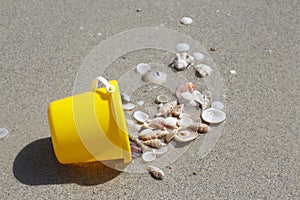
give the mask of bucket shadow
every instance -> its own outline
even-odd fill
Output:
[[[45,138],[33,142],[24,147],[19,153],[15,159],[13,166],[13,173],[16,179],[25,184],[30,185],[44,185],[53,184],[76,183],[80,185],[95,185],[104,183],[118,176],[120,172],[114,169],[110,168],[106,166],[100,162],[96,162],[79,164],[67,165],[63,165],[58,162],[56,158],[52,147],[51,138]]]

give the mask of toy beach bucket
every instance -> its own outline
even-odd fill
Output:
[[[54,152],[59,162],[63,164],[99,161],[105,161],[120,160],[125,164],[130,162],[132,158],[124,113],[122,106],[120,92],[117,81],[114,80],[108,81],[102,77],[98,77],[92,81],[91,91],[61,99],[50,103],[48,110],[48,118]],[[106,86],[101,88],[97,88],[100,83]]]

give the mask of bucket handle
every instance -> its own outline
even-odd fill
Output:
[[[101,82],[106,88],[107,92],[111,93],[115,92],[115,86],[111,85],[104,77],[100,76],[99,76],[95,78],[94,79],[92,82],[91,86],[91,90],[94,91],[98,88],[98,83]]]

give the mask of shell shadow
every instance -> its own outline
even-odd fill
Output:
[[[63,165],[58,162],[55,156],[52,146],[51,142],[51,138],[44,138],[33,142],[24,147],[18,154],[15,159],[13,166],[13,173],[16,179],[25,184],[30,185],[42,185],[55,184],[76,183],[80,185],[95,185],[104,183],[118,176],[120,172],[114,169],[108,167],[100,162],[85,163],[81,164]]]

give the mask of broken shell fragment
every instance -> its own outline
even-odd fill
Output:
[[[203,95],[198,91],[193,91],[193,97],[194,101],[202,105],[206,102],[205,101]]]
[[[124,110],[131,110],[136,107],[135,106],[135,105],[131,103],[127,103],[122,105]]]
[[[158,180],[162,180],[165,176],[164,172],[160,169],[157,167],[153,166],[149,166],[148,169],[148,170],[152,177]]]
[[[170,100],[169,99],[166,95],[159,95],[158,97],[157,95],[155,102],[158,103],[166,103]]]
[[[156,154],[152,151],[147,151],[146,153],[145,151],[142,155],[142,159],[146,162],[151,162],[155,160],[156,158]]]
[[[125,93],[121,93],[121,98],[123,103],[127,103],[131,101],[131,97]]]
[[[181,71],[187,69],[191,66],[193,66],[194,59],[193,56],[190,55],[184,52],[185,53],[180,54],[176,54],[176,57],[174,59],[174,63],[173,65],[176,70]]]
[[[175,136],[175,138],[174,136],[175,141],[180,142],[188,142],[193,140],[197,138],[198,136],[198,132],[194,131],[184,130],[180,130]]]
[[[198,74],[202,77],[209,76],[212,72],[213,71],[211,67],[207,65],[203,64],[199,64],[195,66],[195,69]]]
[[[163,72],[159,71],[150,71],[152,70],[149,71],[143,75],[142,80],[147,83],[162,84],[166,81],[167,77],[167,74]]]
[[[144,144],[151,147],[159,149],[160,148],[166,146],[166,144],[160,140],[158,139],[153,139],[149,140],[143,141],[143,145]]]
[[[145,63],[139,63],[136,67],[137,72],[141,74],[144,74],[148,72],[151,68],[151,66]]]
[[[174,129],[174,130],[167,134],[165,138],[166,142],[168,143],[172,140],[174,140],[172,139],[176,136],[175,135],[178,131],[178,129]]]
[[[133,115],[134,119],[135,119],[139,122],[144,123],[149,117],[147,114],[141,111],[135,111]]]
[[[210,108],[205,110],[204,110],[201,115],[203,120],[209,123],[219,123],[225,120],[226,118],[226,114],[222,111],[214,108]]]
[[[178,128],[177,123],[178,123],[178,119],[174,117],[167,117],[165,120],[165,126],[168,128],[173,129]]]
[[[161,116],[166,117],[170,114],[177,104],[177,101],[174,101],[170,102],[165,104],[164,103],[162,107],[160,107],[156,115],[157,116]]]
[[[177,117],[181,115],[183,111],[184,105],[185,104],[179,104],[181,105],[176,105],[172,110],[171,112],[173,116]]]

